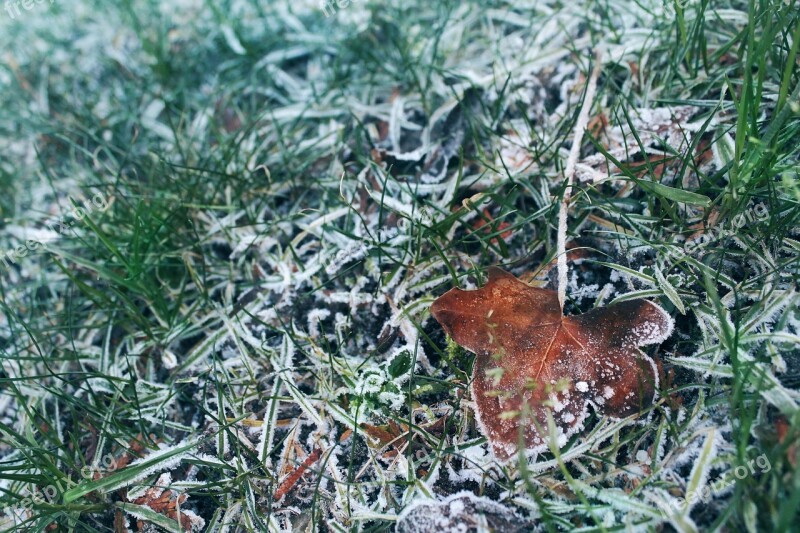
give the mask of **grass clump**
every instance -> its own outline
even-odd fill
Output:
[[[464,490],[479,498],[463,504],[510,528],[514,520],[543,529],[791,530],[800,498],[797,458],[800,355],[798,351],[798,140],[800,136],[797,1],[751,1],[435,2],[355,2],[327,18],[315,2],[124,2],[113,4],[87,1],[42,6],[0,20],[0,95],[0,252],[33,240],[44,245],[0,270],[0,527],[7,529],[104,531],[132,529],[381,531],[431,508]],[[468,403],[472,355],[449,343],[427,310],[432,300],[453,285],[476,287],[489,265],[499,264],[542,285],[550,284],[564,165],[595,49],[603,49],[603,67],[572,194],[568,232],[576,253],[567,294],[570,314],[624,298],[656,298],[677,319],[676,333],[657,350],[667,377],[659,401],[636,423],[595,418],[559,452],[503,466],[492,460]],[[108,203],[61,232],[51,224],[96,194]]]

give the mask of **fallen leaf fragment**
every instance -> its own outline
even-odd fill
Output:
[[[505,221],[501,221],[498,223],[490,213],[488,209],[484,209],[482,213],[482,217],[472,223],[472,227],[477,231],[480,231],[488,235],[497,232],[504,241],[512,236],[513,231],[506,229],[511,227],[511,224]],[[492,237],[490,241],[493,245],[498,246],[499,242],[497,237]]]
[[[774,424],[778,439],[778,442],[782,445],[787,445],[786,452],[788,460],[793,467],[796,467],[798,463],[798,449],[799,447],[797,439],[793,442],[790,440],[788,444],[787,443],[787,437],[790,437],[791,433],[791,426],[785,416],[782,415],[777,417]]]
[[[178,523],[183,531],[188,532],[202,530],[205,524],[204,520],[192,511],[181,507],[188,498],[188,494],[180,493],[168,488],[173,483],[170,473],[164,473],[159,478],[155,485],[147,489],[143,495],[131,500],[134,505],[146,507]],[[137,522],[138,531],[145,531],[145,521],[140,518]]]
[[[558,447],[563,446],[569,437],[581,429],[591,404],[600,414],[621,418],[635,413],[652,402],[659,381],[656,363],[639,350],[640,346],[660,343],[672,334],[673,320],[660,306],[645,300],[634,300],[595,309],[581,315],[563,317],[555,291],[531,287],[500,268],[489,268],[489,282],[483,288],[472,291],[452,289],[432,303],[431,312],[447,333],[460,345],[476,354],[471,390],[476,406],[476,415],[480,429],[488,439],[497,458],[505,461],[515,454],[521,438],[529,451],[541,451],[547,448],[547,417],[550,412],[554,420]]]
[[[315,463],[319,460],[322,454],[322,450],[319,448],[315,448],[306,458],[304,462],[299,465],[298,468],[284,479],[272,497],[276,501],[282,500],[292,489],[297,483],[306,471]]]

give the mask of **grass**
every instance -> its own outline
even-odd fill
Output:
[[[799,12],[795,0],[522,2],[356,2],[327,18],[314,2],[82,2],[37,5],[13,19],[0,11],[0,189],[0,253],[33,239],[48,246],[0,269],[0,522],[6,530],[111,531],[148,524],[159,529],[381,531],[394,528],[404,511],[420,529],[430,518],[414,506],[463,491],[488,498],[544,530],[792,530],[800,504],[800,420],[798,143],[800,139]],[[493,461],[467,402],[473,355],[450,343],[427,311],[433,299],[452,286],[475,287],[493,264],[550,287],[563,168],[595,48],[604,48],[604,64],[569,214],[569,234],[584,261],[571,263],[567,312],[575,313],[619,299],[646,297],[659,301],[676,319],[676,332],[652,353],[661,358],[668,378],[658,402],[635,422],[592,418],[586,432],[535,460],[499,465]],[[47,226],[98,193],[109,203],[59,234]],[[722,481],[734,483],[685,507],[678,500]],[[737,217],[759,204],[767,216],[738,226]]]

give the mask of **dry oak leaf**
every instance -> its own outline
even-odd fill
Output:
[[[497,458],[506,461],[514,455],[522,438],[530,453],[547,449],[547,415],[552,412],[558,447],[563,446],[569,437],[581,429],[590,404],[601,414],[621,418],[632,414],[652,403],[658,383],[658,372],[655,362],[639,350],[640,346],[659,343],[669,337],[673,328],[672,318],[659,306],[646,300],[633,300],[595,309],[580,315],[563,317],[555,291],[531,287],[498,267],[488,270],[489,280],[481,289],[469,291],[453,288],[433,302],[431,312],[447,333],[460,345],[476,354],[471,387],[479,428],[488,439]]]

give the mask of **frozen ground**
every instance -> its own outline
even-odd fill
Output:
[[[800,507],[797,443],[800,438],[800,318],[797,311],[800,120],[797,1],[621,1],[359,1],[325,12],[315,1],[58,2],[0,10],[0,435],[0,523],[7,529],[94,531],[441,531],[790,530]],[[476,424],[468,392],[473,355],[448,341],[428,310],[432,301],[451,287],[477,288],[494,264],[538,285],[554,287],[557,215],[572,132],[597,50],[603,64],[569,210],[570,264],[567,312],[573,314],[615,301],[645,297],[659,302],[677,322],[670,339],[645,351],[664,364],[659,399],[638,416],[616,421],[593,414],[563,446],[516,462],[498,463]]]

